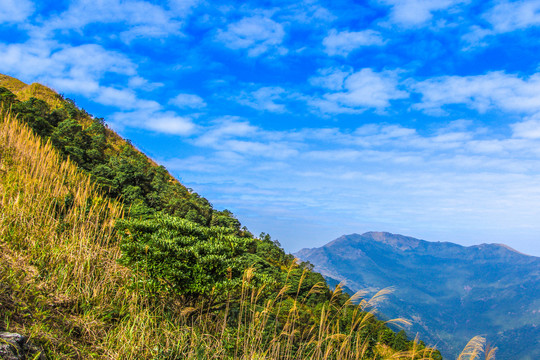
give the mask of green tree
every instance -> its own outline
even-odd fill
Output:
[[[404,351],[408,350],[408,344],[409,342],[407,338],[406,334],[404,330],[400,330],[396,335],[393,341],[392,347],[397,350],[400,351]]]
[[[145,220],[138,220],[134,219],[118,221],[116,226],[122,237],[121,248],[123,252],[120,262],[142,274],[148,290],[156,292],[165,291],[187,296],[192,298],[202,295],[209,295],[214,291],[233,287],[240,282],[245,266],[245,256],[254,240],[235,236],[230,229],[218,227],[207,228],[181,218],[158,214],[153,218]]]

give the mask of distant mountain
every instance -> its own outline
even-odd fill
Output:
[[[454,359],[468,339],[480,334],[487,336],[488,341],[499,348],[497,360],[540,360],[540,258],[523,254],[501,244],[484,244],[467,247],[448,242],[430,242],[405,236],[381,232],[369,232],[364,234],[345,235],[319,248],[303,249],[294,255],[302,260],[311,262],[317,271],[323,274],[331,285],[343,281],[350,291],[366,290],[373,292],[386,287],[393,287],[394,291],[388,302],[380,307],[380,312],[389,318],[404,317],[415,322],[408,332],[413,336],[417,333],[439,348],[445,358]]]

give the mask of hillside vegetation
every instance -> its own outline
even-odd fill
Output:
[[[266,234],[255,238],[228,210],[216,211],[208,201],[180,184],[162,167],[158,166],[108,128],[102,119],[94,118],[51,90],[39,85],[28,85],[3,75],[0,79],[0,98],[2,109],[0,120],[0,330],[24,333],[41,345],[50,359],[209,359],[441,359],[439,352],[416,340],[408,340],[403,331],[396,334],[386,326],[403,320],[380,321],[375,318],[377,306],[387,292],[383,291],[368,300],[343,294],[339,285],[332,292],[308,263],[299,263]],[[471,348],[475,357],[482,340],[478,338]]]

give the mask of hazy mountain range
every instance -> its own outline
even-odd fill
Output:
[[[498,347],[497,360],[540,360],[540,258],[523,254],[501,244],[484,244],[466,247],[448,242],[430,242],[405,236],[381,232],[369,232],[361,235],[357,234],[345,235],[319,248],[303,249],[295,254],[300,259],[311,262],[331,283],[344,282],[349,292],[367,290],[373,293],[381,288],[394,287],[394,292],[379,311],[388,318],[403,317],[413,320],[413,325],[407,330],[412,337],[418,332],[422,338],[437,346],[446,358],[454,358],[472,336],[482,334],[487,336],[488,341]]]

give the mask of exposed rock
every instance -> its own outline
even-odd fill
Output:
[[[32,360],[36,359],[41,360],[46,360],[43,350],[31,343],[27,337],[16,333],[0,332],[0,359],[5,360]]]

